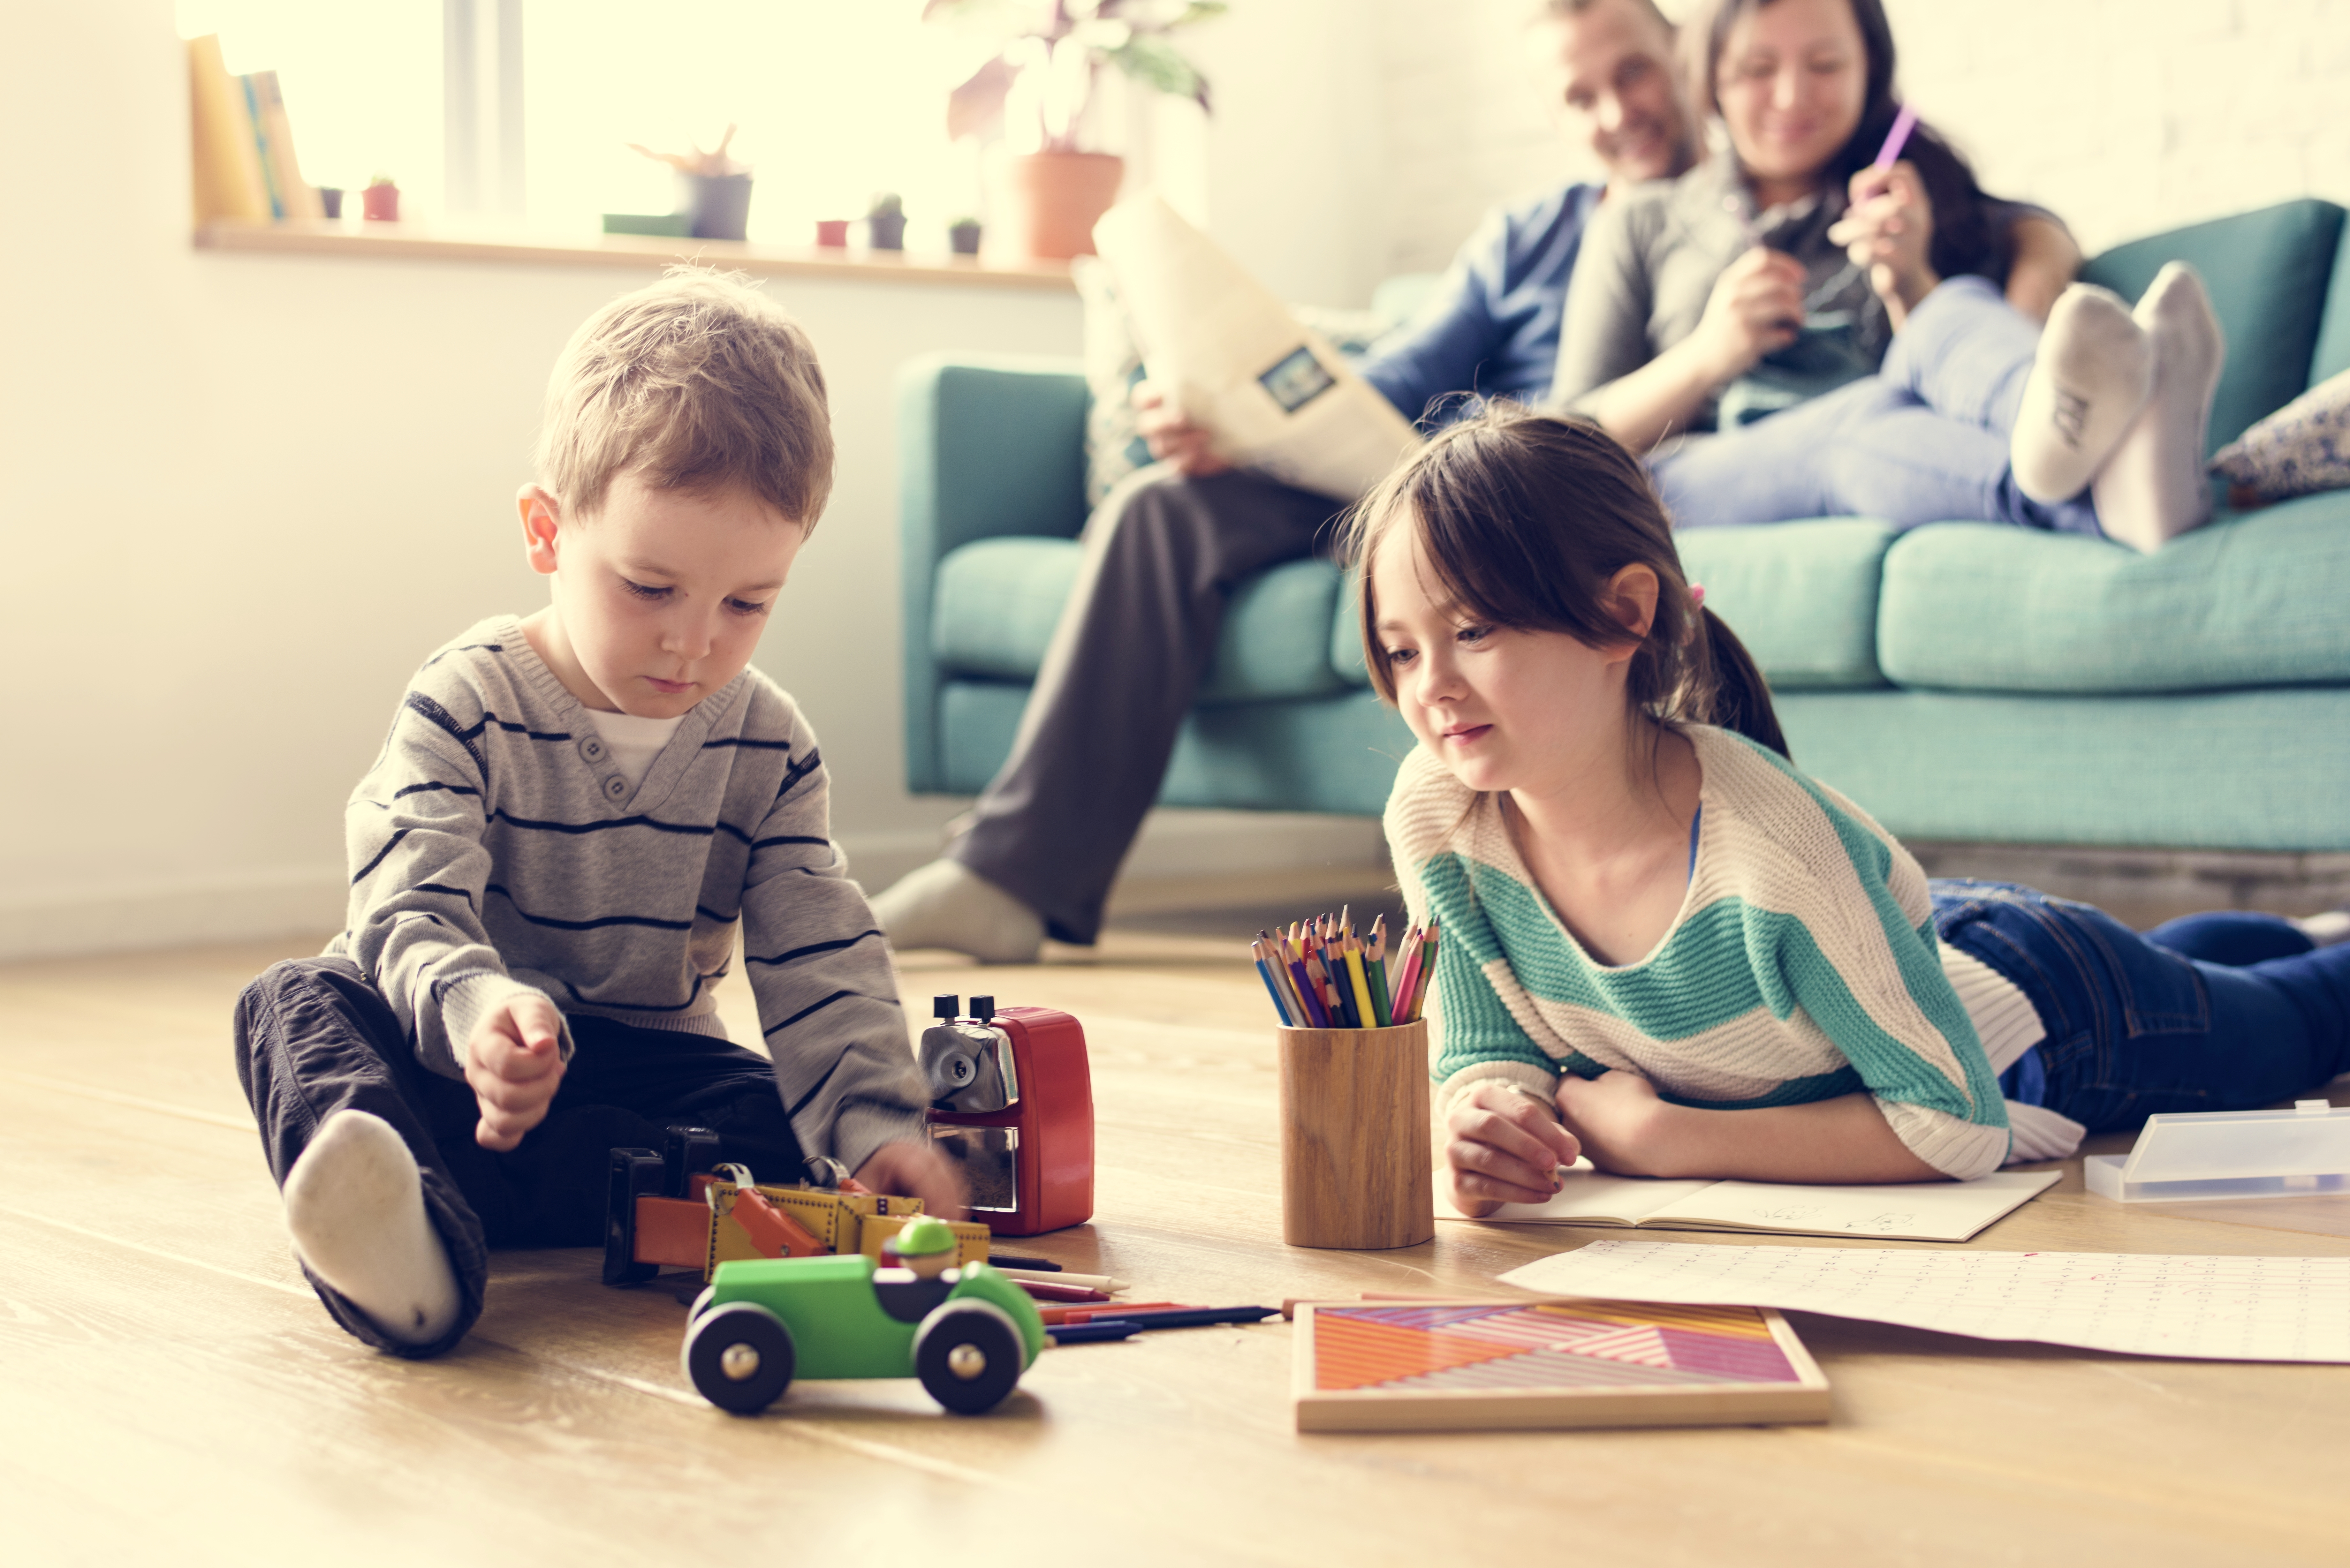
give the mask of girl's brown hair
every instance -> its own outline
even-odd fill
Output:
[[[1447,428],[1388,476],[1351,514],[1346,525],[1347,556],[1358,566],[1360,618],[1367,664],[1376,691],[1392,706],[1397,684],[1378,628],[1379,615],[1368,563],[1378,544],[1398,525],[1411,527],[1442,592],[1468,616],[1505,628],[1562,632],[1592,648],[1620,646],[1627,638],[1608,588],[1624,566],[1641,564],[1655,573],[1660,588],[1653,618],[1627,667],[1627,699],[1634,711],[1662,722],[1707,723],[1736,731],[1783,755],[1789,752],[1762,673],[1725,622],[1692,598],[1664,511],[1640,464],[1594,423],[1541,415],[1499,401]]]

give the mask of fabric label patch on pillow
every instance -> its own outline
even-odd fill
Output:
[[[2345,371],[2318,385],[2247,430],[2242,436],[2213,455],[2210,466],[2238,489],[2270,503],[2324,490],[2350,487],[2350,371]]]

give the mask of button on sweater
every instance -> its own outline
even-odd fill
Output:
[[[1934,1169],[1962,1179],[1995,1170],[2007,1156],[2011,1136],[2001,1089],[1972,1023],[1940,964],[1927,879],[1912,857],[1856,805],[1771,753],[1727,731],[1687,727],[1701,771],[1700,834],[1684,904],[1656,949],[1638,963],[1609,967],[1592,959],[1556,918],[1518,855],[1495,795],[1468,791],[1425,749],[1414,749],[1401,768],[1385,815],[1388,842],[1412,917],[1442,921],[1433,1001],[1441,1043],[1435,1068],[1443,1103],[1485,1077],[1518,1083],[1547,1096],[1561,1073],[1638,1072],[1673,1103],[1719,1110],[1804,1103],[1867,1091],[1904,1144]]]
[[[885,941],[828,834],[827,785],[816,736],[785,692],[753,669],[691,708],[640,779],[632,784],[591,717],[530,648],[516,618],[482,621],[432,656],[411,680],[382,752],[346,808],[350,884],[347,928],[327,951],[357,961],[399,1017],[425,1067],[455,1078],[472,1030],[503,997],[536,990],[564,1012],[723,1037],[712,990],[729,971],[738,932],[779,1091],[804,1147],[857,1168],[884,1142],[923,1137],[923,1104]]]

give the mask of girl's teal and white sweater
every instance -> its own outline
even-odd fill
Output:
[[[1927,879],[1915,859],[1858,807],[1770,752],[1726,731],[1687,727],[1701,772],[1700,811],[1686,899],[1668,932],[1646,959],[1616,968],[1595,961],[1559,921],[1520,858],[1497,795],[1469,791],[1422,747],[1404,762],[1386,812],[1385,828],[1411,916],[1442,922],[1434,998],[1440,1044],[1435,1065],[1441,1103],[1486,1078],[1519,1083],[1547,1096],[1561,1073],[1638,1072],[1672,1103],[1717,1110],[1800,1104],[1867,1091],[1903,1142],[1933,1168],[1960,1179],[1991,1172],[2010,1156],[2009,1120],[1997,1075],[1945,966],[1934,929]]]

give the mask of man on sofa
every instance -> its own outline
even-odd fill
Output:
[[[1144,385],[1135,394],[1142,429],[1161,468],[1113,495],[1087,526],[1086,561],[1034,686],[1012,752],[945,857],[910,873],[874,900],[874,911],[896,948],[950,948],[992,962],[1033,960],[1045,938],[1091,944],[1118,866],[1159,789],[1179,728],[1208,666],[1232,586],[1278,563],[1310,556],[1341,508],[1326,497],[1223,466],[1210,451],[1208,436]],[[1565,292],[1586,221],[1608,191],[1685,171],[1694,161],[1695,135],[1671,67],[1673,30],[1650,0],[1549,0],[1528,32],[1566,132],[1593,150],[1609,171],[1606,187],[1579,182],[1492,213],[1463,246],[1430,306],[1357,367],[1406,417],[1442,423],[1448,396],[1472,393],[1539,400],[1550,385]]]

